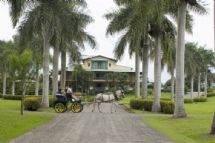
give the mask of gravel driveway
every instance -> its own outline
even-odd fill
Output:
[[[52,121],[46,125],[39,127],[10,142],[13,143],[172,143],[159,133],[144,125],[141,121],[139,117],[134,114],[129,113],[125,111],[122,107],[118,106],[117,112],[112,114],[110,112],[110,103],[105,103],[101,105],[101,109],[104,113],[98,113],[98,111],[91,113],[92,107],[86,105],[83,112],[78,114],[75,114],[71,112],[68,113],[58,114],[56,118]]]

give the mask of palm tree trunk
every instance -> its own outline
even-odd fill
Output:
[[[22,92],[21,105],[21,109],[20,112],[22,116],[24,113],[24,100],[26,92],[26,84],[25,80],[22,80],[21,84],[22,82]]]
[[[52,86],[52,95],[54,96],[58,90],[58,68],[59,54],[59,47],[55,47],[57,48],[54,48],[54,56],[53,71]]]
[[[49,107],[49,97],[48,99],[49,91],[49,47],[48,32],[46,30],[45,25],[42,25],[42,29],[43,43],[43,89],[42,104],[43,107]]]
[[[147,98],[148,88],[148,84],[147,86],[148,80],[148,58],[149,48],[147,44],[143,49],[143,53],[142,68],[142,92],[143,96],[141,96],[145,99]]]
[[[201,87],[200,88],[201,78],[201,74],[199,72],[198,77],[198,97],[200,97]]]
[[[67,52],[63,51],[61,53],[61,88],[63,92],[65,90],[66,80],[65,82],[66,78],[66,53]]]
[[[211,128],[211,134],[214,135],[215,135],[215,111],[214,114]]]
[[[159,112],[161,110],[160,105],[161,88],[161,35],[158,35],[156,38],[156,44],[155,53],[154,70],[154,96],[152,108],[152,112]]]
[[[12,83],[12,94],[14,97],[15,93],[15,80],[13,80]]]
[[[173,102],[174,98],[174,88],[175,84],[174,86],[175,81],[174,76],[174,70],[172,70],[171,73],[171,99]]]
[[[184,106],[184,64],[185,46],[185,31],[186,17],[186,13],[187,1],[183,0],[182,0],[179,6],[178,7],[178,20],[177,35],[177,39],[176,58],[176,93],[175,104],[174,117],[178,118],[181,117],[186,117],[186,114]]]
[[[7,78],[7,74],[4,70],[3,75],[3,95],[6,95],[6,86]]]
[[[194,78],[192,74],[191,79],[191,85],[190,98],[193,99],[193,84]]]
[[[39,94],[39,68],[37,66],[36,72],[36,76],[35,89],[35,95],[38,96]]]
[[[140,64],[140,60],[139,53],[137,52],[135,52],[135,93],[138,98],[140,98],[140,66],[139,68]]]
[[[204,88],[205,92],[204,90],[205,97],[207,97],[207,72],[205,72],[205,90]]]

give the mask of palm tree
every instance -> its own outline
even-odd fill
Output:
[[[18,76],[21,80],[22,88],[22,95],[21,106],[20,110],[22,116],[23,115],[24,107],[24,100],[26,89],[26,80],[29,75],[30,75],[29,73],[33,71],[31,71],[32,67],[31,69],[32,63],[32,51],[28,50],[23,51],[25,52],[20,53],[17,51],[12,52],[9,56],[9,60],[10,66],[12,66],[15,71],[13,72],[18,75]]]
[[[149,13],[151,13],[149,4],[151,4],[151,2],[147,0],[145,1],[133,1],[129,0],[125,1],[119,0],[115,0],[115,3],[118,5],[119,9],[110,13],[106,14],[106,18],[111,21],[107,29],[107,34],[111,35],[117,33],[123,32],[124,34],[120,37],[119,41],[116,46],[115,51],[114,49],[115,57],[119,60],[124,53],[127,43],[129,46],[129,53],[131,57],[133,53],[134,55],[135,53],[135,64],[136,70],[135,77],[135,85],[136,97],[140,97],[140,83],[139,65],[141,52],[140,51],[145,48],[148,43],[147,39],[148,35],[148,22],[149,22],[148,18],[150,17]],[[147,65],[144,68],[144,73],[143,77],[144,81],[143,80],[145,92],[146,90],[147,92]],[[148,48],[144,50],[144,53],[148,53]],[[147,59],[147,54],[144,54],[145,58],[143,59]],[[148,64],[147,60],[144,60],[146,64],[147,64]],[[146,95],[143,96],[146,97]]]
[[[65,9],[69,10],[67,9],[69,8],[72,12],[76,8],[81,5],[85,4],[84,1],[66,1],[68,2],[55,0],[53,1],[39,0],[37,5],[30,11],[28,12],[26,17],[24,21],[23,21],[20,29],[21,33],[24,33],[21,35],[27,35],[32,38],[33,32],[37,33],[42,36],[43,42],[43,91],[42,104],[44,107],[48,107],[49,105],[48,95],[49,91],[49,50],[50,42],[53,36],[54,32],[58,30],[59,27],[58,27],[56,23],[61,22],[62,17],[66,16],[65,15]]]
[[[178,118],[181,117],[186,117],[186,113],[184,107],[184,98],[183,100],[184,94],[184,66],[185,40],[185,34],[186,16],[188,6],[188,4],[190,9],[202,14],[206,13],[206,11],[204,7],[198,2],[195,0],[179,0],[178,3],[177,9],[178,11],[178,16],[177,14],[178,21],[177,26],[178,24],[177,31],[177,35],[176,54],[176,95],[174,117]]]
[[[195,43],[186,43],[185,48],[185,71],[186,77],[190,77],[191,82],[191,86],[190,93],[191,99],[193,99],[193,85],[195,74],[196,76],[199,72],[200,68],[199,69],[200,65],[199,67],[201,61],[200,56],[197,50],[197,44]]]
[[[3,89],[2,87],[3,91],[3,95],[6,95],[6,87],[8,72],[10,71],[8,67],[8,57],[14,47],[14,44],[10,41],[8,42],[0,41],[0,48],[1,52],[0,57],[0,62],[3,79]],[[14,74],[11,74],[12,77],[14,77]]]
[[[209,68],[210,67],[214,67],[215,65],[214,59],[215,60],[214,54],[211,50],[207,50],[203,47],[200,46],[198,50],[200,57],[201,57],[201,61],[202,63],[200,67],[201,67],[201,71],[202,71],[205,77],[204,76],[205,81],[204,82],[205,86],[204,89],[205,87],[204,92],[205,96],[207,96],[207,79]]]
[[[175,90],[174,92],[175,84],[175,79],[174,75],[175,69],[175,55],[176,51],[175,44],[175,40],[170,40],[172,41],[168,41],[164,44],[166,44],[165,48],[163,48],[163,54],[161,62],[162,66],[162,70],[166,64],[167,68],[168,73],[171,75],[171,98],[173,101],[174,94]]]

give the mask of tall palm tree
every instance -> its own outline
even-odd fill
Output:
[[[193,86],[194,78],[197,74],[198,75],[200,68],[199,69],[200,65],[199,67],[201,61],[200,56],[197,50],[197,44],[195,43],[186,43],[185,48],[185,71],[186,77],[190,77],[191,83],[190,96],[192,100],[193,98]]]
[[[195,11],[196,12],[204,14],[206,11],[199,1],[193,0],[179,0],[177,4],[178,4],[178,9],[177,7],[178,12],[177,19],[178,17],[177,26],[178,24],[177,31],[177,35],[176,54],[176,95],[174,117],[178,118],[181,117],[186,117],[186,113],[184,107],[184,98],[183,100],[184,94],[184,66],[185,40],[185,33],[186,17],[187,19],[186,15],[188,8],[188,4],[190,9]]]
[[[171,75],[171,98],[173,101],[174,94],[175,90],[174,92],[175,86],[175,79],[174,75],[175,71],[175,58],[176,50],[175,45],[175,41],[174,39],[170,41],[168,41],[164,44],[166,44],[165,48],[163,48],[163,54],[161,62],[162,66],[162,70],[166,64],[167,68],[168,73]]]
[[[140,98],[140,86],[139,81],[140,83],[139,65],[140,59],[139,57],[144,49],[148,43],[147,39],[148,35],[148,24],[149,20],[148,19],[150,16],[150,8],[151,2],[147,0],[145,1],[133,1],[129,0],[125,1],[119,0],[115,0],[116,4],[118,5],[119,9],[110,13],[106,14],[106,18],[111,21],[107,29],[107,34],[113,35],[111,34],[123,32],[124,34],[120,37],[119,41],[116,46],[115,50],[114,50],[116,58],[120,59],[124,52],[127,45],[128,43],[129,47],[129,53],[131,57],[133,53],[134,55],[135,53],[135,64],[136,70],[135,77],[135,86],[136,96]],[[145,92],[146,90],[147,92],[147,72],[143,72],[144,82],[143,80]],[[148,53],[148,46],[144,51],[144,53]],[[147,66],[147,65],[144,67],[144,71],[148,71]],[[143,58],[145,59],[148,58],[146,54],[142,54],[147,58]],[[146,64],[148,64],[149,63],[145,60],[144,60]],[[143,97],[146,97],[145,93]]]
[[[0,57],[0,63],[1,67],[0,68],[2,72],[3,86],[3,92],[2,90],[3,95],[6,95],[6,91],[7,79],[8,74],[12,75],[10,76],[13,77],[14,77],[14,74],[11,74],[8,72],[12,70],[9,70],[8,65],[8,61],[9,63],[8,58],[9,54],[11,53],[14,48],[14,46],[13,42],[9,41],[9,42],[0,41],[0,48],[1,52]]]
[[[37,33],[42,36],[43,42],[43,93],[42,104],[45,108],[49,106],[48,93],[49,95],[49,50],[50,42],[52,38],[55,31],[59,28],[56,23],[61,22],[62,17],[65,16],[65,10],[63,9],[68,9],[68,7],[72,10],[77,7],[81,5],[85,5],[84,1],[77,1],[79,0],[74,1],[70,0],[71,1],[63,1],[53,0],[55,1],[38,0],[37,4],[33,9],[28,12],[26,17],[22,24],[20,29],[21,33],[25,33],[22,35],[28,35],[28,37],[32,37],[32,31],[36,32]]]
[[[215,65],[215,59],[214,54],[211,50],[207,50],[203,47],[200,46],[198,50],[199,54],[201,58],[201,61],[202,63],[200,67],[201,67],[201,71],[203,72],[205,82],[204,80],[204,84],[205,83],[204,85],[206,86],[204,88],[205,96],[207,96],[207,79],[209,68],[210,67],[214,67]]]

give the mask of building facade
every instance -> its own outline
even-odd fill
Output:
[[[117,65],[117,61],[118,60],[107,57],[99,55],[95,56],[89,57],[83,59],[81,65],[83,69],[91,73],[92,73],[92,77],[88,79],[89,84],[88,85],[89,90],[93,90],[96,92],[101,92],[113,89],[114,88],[119,88],[119,86],[123,86],[123,88],[127,88],[128,90],[132,90],[134,86],[135,80],[135,70],[134,72],[133,68],[119,65]],[[70,65],[66,74],[66,84],[68,85],[72,85],[73,89],[77,91],[77,82],[78,82],[75,77],[74,79],[73,73],[74,69],[74,65]]]

